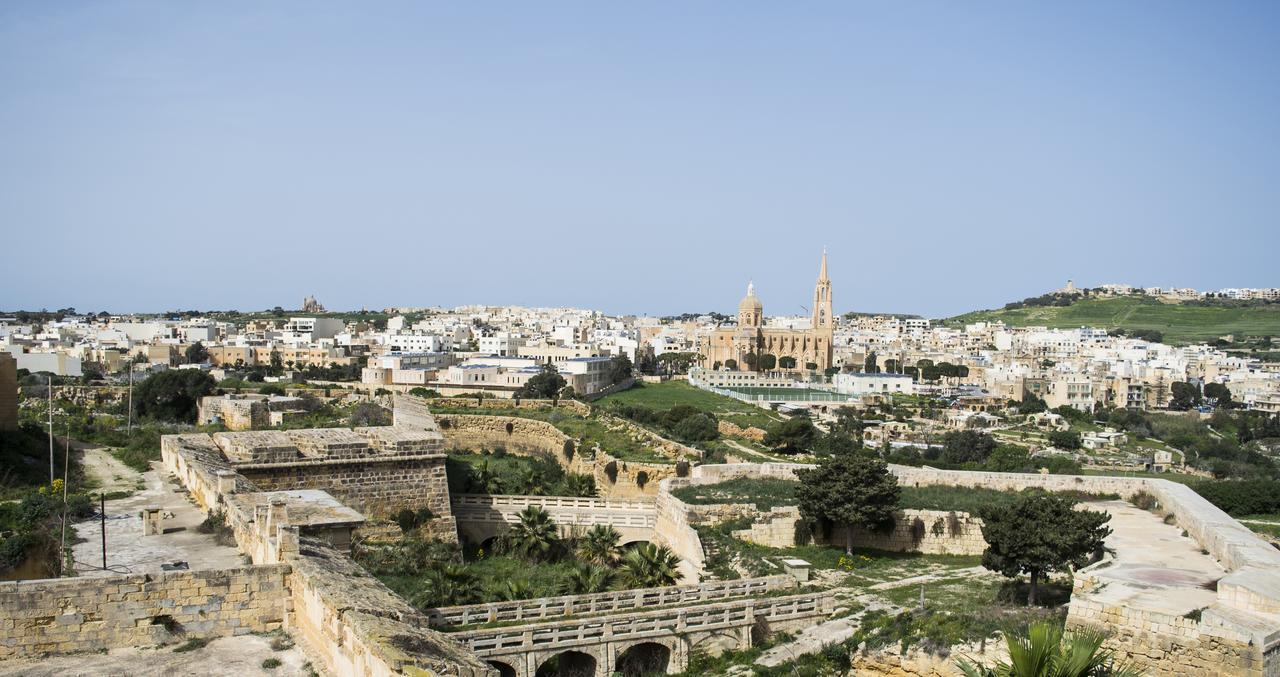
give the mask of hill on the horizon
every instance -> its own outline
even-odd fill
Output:
[[[1208,341],[1227,334],[1257,336],[1280,336],[1280,304],[1236,306],[1168,303],[1144,296],[1124,296],[1107,298],[1082,298],[1066,306],[1030,306],[1007,310],[979,310],[946,319],[946,324],[962,324],[985,321],[1001,321],[1010,326],[1041,326],[1070,329],[1084,326],[1130,330],[1156,330],[1163,333],[1165,342],[1178,345]]]

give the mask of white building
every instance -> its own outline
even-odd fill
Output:
[[[833,380],[836,391],[842,394],[853,395],[878,394],[916,394],[916,388],[912,376],[904,374],[876,373],[839,373],[834,375]]]

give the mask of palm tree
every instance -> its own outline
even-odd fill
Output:
[[[578,474],[569,474],[564,477],[562,481],[562,493],[566,495],[578,497],[593,497],[597,496],[597,490],[593,476]]]
[[[469,479],[467,489],[473,493],[496,494],[503,494],[501,481],[490,465],[488,459],[483,459],[474,468]]]
[[[526,559],[535,560],[547,559],[559,544],[556,527],[547,512],[538,506],[528,506],[518,514],[518,522],[512,526],[504,538],[508,550]]]
[[[480,596],[480,587],[474,575],[463,566],[456,564],[446,564],[432,569],[422,578],[420,588],[411,596],[410,601],[419,608],[426,608],[464,604],[477,601]]]
[[[652,544],[646,544],[629,551],[624,557],[622,566],[628,579],[634,587],[656,587],[673,585],[682,577],[678,569],[682,561],[666,546],[659,546]]]
[[[526,580],[507,580],[502,582],[494,588],[492,595],[503,601],[515,601],[527,599],[531,596],[530,586]]]
[[[1077,630],[1066,634],[1058,624],[1050,622],[1036,622],[1020,631],[1005,633],[1010,656],[1009,663],[999,662],[990,667],[961,659],[957,664],[966,677],[1141,677],[1143,671],[1130,664],[1118,661],[1111,650],[1101,649],[1106,635],[1090,630]]]
[[[595,525],[582,537],[578,544],[577,551],[578,556],[584,561],[603,566],[614,566],[622,553],[619,544],[621,536],[618,531],[611,526],[605,525]]]
[[[545,478],[542,472],[536,468],[528,467],[523,467],[518,476],[518,483],[525,495],[546,495],[547,489]]]
[[[611,570],[603,567],[581,562],[574,564],[569,576],[561,583],[561,591],[565,594],[585,594],[603,592],[609,588],[617,575]]]

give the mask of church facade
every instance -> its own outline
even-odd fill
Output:
[[[753,364],[758,364],[759,356],[772,355],[776,358],[790,357],[795,359],[797,369],[803,369],[810,365],[820,371],[832,367],[834,322],[831,294],[831,283],[827,274],[827,256],[824,250],[813,298],[811,325],[810,329],[794,329],[764,326],[764,316],[761,302],[755,294],[753,285],[749,284],[747,294],[739,304],[736,325],[717,327],[704,341],[701,350],[703,356],[702,367],[710,369],[718,369],[736,364],[738,370],[751,370]]]

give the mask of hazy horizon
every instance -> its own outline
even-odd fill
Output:
[[[1280,247],[1280,152],[1280,3],[877,4],[600,6],[580,2],[493,8],[392,2],[369,6],[317,3],[189,5],[154,2],[4,4],[0,11],[0,217],[6,246],[0,308],[128,312],[295,307],[310,293],[332,309],[483,304],[591,308],[614,314],[732,313],[751,279],[768,315],[799,315],[810,303],[821,249],[828,246],[835,310],[949,316],[1044,293],[1066,283],[1208,288],[1280,286],[1273,258]]]

